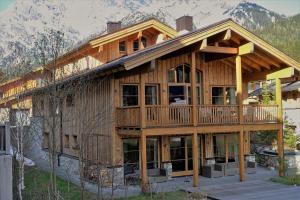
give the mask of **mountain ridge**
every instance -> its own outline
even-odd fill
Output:
[[[48,0],[16,0],[15,4],[9,8],[6,12],[0,14],[0,68],[5,71],[11,71],[12,68],[19,65],[23,58],[32,56],[32,51],[34,51],[34,43],[37,39],[37,33],[43,34],[46,29],[56,29],[64,32],[67,42],[67,49],[73,46],[80,41],[84,41],[93,36],[101,34],[106,31],[106,22],[120,20],[125,25],[134,24],[149,18],[155,18],[175,28],[175,19],[183,15],[189,15],[193,16],[195,28],[200,28],[229,17],[234,19],[238,23],[248,29],[255,32],[261,33],[265,27],[271,27],[279,21],[283,21],[289,18],[269,10],[257,4],[250,2],[237,0],[235,1],[215,0],[200,2],[196,0],[182,0],[178,1],[172,0],[161,1],[157,0],[143,0],[135,1],[125,0],[121,1],[113,0],[89,0],[87,4],[79,1],[66,0],[58,3]],[[183,12],[175,12],[179,10]]]

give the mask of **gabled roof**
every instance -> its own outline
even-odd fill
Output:
[[[201,41],[207,38],[215,35],[225,31],[229,29],[233,31],[240,36],[246,40],[254,43],[255,47],[260,49],[264,51],[268,54],[275,57],[287,65],[283,67],[293,67],[300,71],[300,63],[295,60],[274,47],[257,36],[236,23],[231,19],[226,19],[219,22],[210,25],[200,29],[178,36],[160,43],[135,52],[134,53],[117,59],[108,63],[99,66],[93,69],[81,73],[65,79],[58,82],[62,84],[69,81],[81,79],[85,77],[90,78],[124,70],[129,70],[143,64],[172,52]]]
[[[83,42],[79,44],[63,55],[58,58],[59,61],[59,59],[63,59],[73,54],[77,53],[81,50],[88,47],[97,47],[122,38],[139,32],[150,28],[153,28],[167,35],[172,38],[176,36],[177,34],[176,30],[175,30],[171,27],[163,23],[156,19],[152,18],[145,21],[143,21],[139,23],[128,26],[126,26],[116,31],[111,33],[107,33],[103,35],[97,36],[85,42]],[[43,67],[39,67],[29,72],[24,75],[7,81],[0,84],[0,89],[10,84],[15,83],[32,74],[43,69]]]

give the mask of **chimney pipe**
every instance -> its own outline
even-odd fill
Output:
[[[177,19],[176,20],[176,28],[177,32],[189,32],[193,30],[193,17],[191,16],[183,16]]]
[[[120,21],[116,22],[108,21],[107,24],[107,33],[110,33],[118,31],[120,28],[121,30],[121,23]]]

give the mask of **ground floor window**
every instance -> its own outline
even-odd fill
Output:
[[[228,162],[233,162],[237,161],[238,153],[238,134],[217,134],[213,136],[213,143],[214,155],[216,162],[222,163],[226,162],[226,155],[228,155]]]
[[[124,139],[123,142],[124,163],[124,173],[127,174],[134,173],[134,170],[138,170],[139,168],[139,140],[136,138],[132,139]]]
[[[187,136],[185,137],[171,137],[170,140],[170,156],[172,164],[172,168],[173,172],[186,171],[192,170],[193,169],[192,150],[192,140],[191,136]]]

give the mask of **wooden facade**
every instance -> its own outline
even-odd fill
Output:
[[[282,157],[282,120],[280,76],[273,77],[276,81],[276,105],[247,105],[247,84],[252,81],[267,79],[266,75],[288,66],[300,69],[300,64],[269,45],[251,33],[229,20],[186,35],[175,37],[162,24],[145,28],[142,23],[129,29],[135,29],[131,34],[123,30],[114,33],[114,37],[107,35],[89,42],[88,55],[81,57],[75,54],[61,61],[64,70],[77,61],[80,69],[87,69],[85,73],[76,74],[80,79],[63,81],[65,77],[56,77],[63,82],[60,87],[58,109],[51,109],[51,98],[47,92],[47,87],[37,93],[32,92],[33,115],[44,117],[44,139],[55,131],[58,143],[58,152],[78,157],[78,144],[84,152],[84,158],[92,163],[104,163],[108,166],[132,166],[134,170],[139,169],[143,191],[148,188],[148,169],[153,168],[161,168],[164,163],[171,162],[173,166],[172,176],[194,175],[193,186],[199,186],[199,169],[211,158],[224,157],[226,163],[233,159],[239,162],[241,181],[245,180],[244,171],[244,156],[250,153],[250,133],[263,130],[273,130],[278,132],[279,156]],[[59,126],[53,129],[45,123],[52,120],[54,114]],[[90,77],[93,73],[98,75],[89,79],[84,77]],[[117,63],[113,66],[105,65],[107,63]],[[45,140],[45,149],[50,141]],[[159,43],[161,39],[171,41]],[[95,63],[90,67],[86,67],[88,63]],[[217,140],[223,148],[217,147]],[[283,174],[283,164],[279,174]],[[133,50],[138,43],[138,49]],[[128,51],[122,53],[123,48]],[[108,70],[99,72],[103,68]]]

